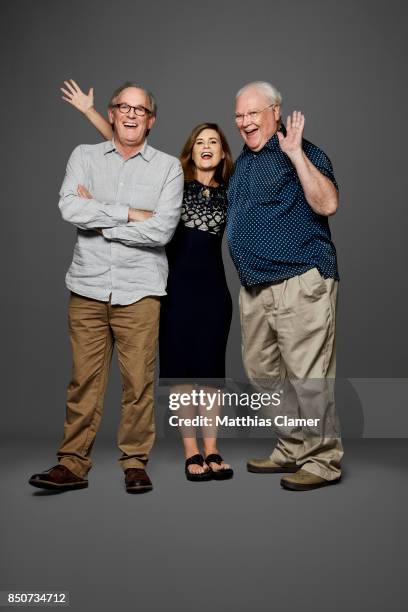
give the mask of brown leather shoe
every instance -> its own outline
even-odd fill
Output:
[[[283,466],[274,462],[269,458],[258,459],[254,459],[248,460],[247,465],[247,471],[255,473],[291,473],[295,472],[300,468],[295,464],[287,464]]]
[[[80,489],[88,487],[88,480],[79,477],[73,473],[66,467],[61,464],[59,464],[42,473],[34,474],[29,480],[29,484],[37,488],[50,489],[62,491],[67,490]]]
[[[125,470],[125,481],[126,491],[129,493],[142,493],[150,491],[154,488],[151,481],[145,470],[142,468],[129,468]]]
[[[335,484],[339,482],[341,478],[339,478],[332,480],[328,480],[301,469],[299,469],[297,473],[290,476],[286,476],[281,479],[281,486],[287,490],[300,491],[305,491]]]

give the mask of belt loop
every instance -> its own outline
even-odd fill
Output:
[[[281,288],[280,288],[278,306],[277,304],[278,308],[280,306],[287,288],[288,280],[290,279],[284,279],[282,283],[281,284]]]

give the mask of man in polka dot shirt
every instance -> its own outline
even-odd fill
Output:
[[[227,234],[231,255],[241,280],[240,305],[244,365],[249,377],[258,388],[281,392],[281,401],[275,421],[278,435],[277,445],[269,458],[249,460],[248,471],[262,473],[288,472],[281,480],[281,485],[288,490],[308,490],[339,482],[341,475],[340,462],[343,454],[334,402],[335,354],[335,317],[338,283],[336,252],[331,239],[328,218],[338,209],[338,190],[330,160],[319,148],[302,138],[305,120],[303,114],[297,110],[287,118],[286,129],[281,122],[281,94],[271,84],[257,81],[246,85],[237,93],[235,116],[236,125],[245,144],[237,160],[228,191],[229,206]]]

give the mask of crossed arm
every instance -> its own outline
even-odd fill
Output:
[[[86,167],[81,146],[77,146],[72,153],[68,162],[64,179],[60,192],[59,209],[64,220],[73,224],[80,229],[89,230],[93,230],[112,227],[119,225],[128,223],[129,210],[129,206],[125,204],[110,204],[102,202],[92,198],[91,194],[84,196],[83,186],[87,184],[86,171]]]
[[[162,189],[155,208],[154,214],[150,213],[150,217],[139,221],[132,221],[125,225],[118,224],[114,227],[102,229],[102,233],[104,237],[110,240],[120,242],[128,246],[148,246],[152,247],[159,246],[163,246],[170,241],[177,226],[180,217],[183,193],[184,179],[183,173],[180,163],[175,163],[170,170],[165,183]],[[137,214],[147,212],[145,211],[136,211]]]
[[[176,161],[170,168],[163,186],[158,197],[154,212],[131,209],[127,203],[111,204],[95,200],[85,186],[87,182],[87,167],[83,155],[82,147],[78,146],[73,152],[69,160],[63,184],[61,188],[59,206],[63,219],[84,230],[94,230],[103,235],[106,239],[118,241],[130,246],[141,246],[148,247],[163,246],[171,239],[180,217],[183,189],[183,175],[181,165]]]

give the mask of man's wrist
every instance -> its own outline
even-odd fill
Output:
[[[154,212],[143,210],[131,208],[129,208],[128,215],[128,220],[129,222],[134,221],[144,221],[148,219],[152,216],[153,216]]]
[[[287,154],[290,160],[295,167],[298,164],[303,162],[305,157],[304,153],[302,149],[298,149],[298,150],[288,153]]]

